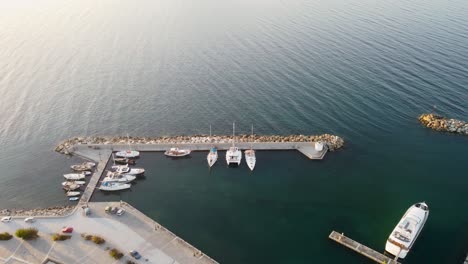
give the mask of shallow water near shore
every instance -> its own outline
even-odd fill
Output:
[[[233,169],[225,168],[222,154],[216,167],[208,174],[204,152],[195,152],[190,159],[168,160],[160,153],[144,154],[139,163],[148,170],[147,176],[121,197],[221,263],[367,263],[365,259],[327,239],[333,228],[375,249],[383,250],[387,236],[409,206],[417,201],[427,201],[431,210],[428,222],[408,258],[406,263],[461,263],[468,248],[466,199],[468,143],[467,137],[435,132],[421,126],[416,119],[420,114],[433,111],[451,118],[468,121],[468,6],[464,0],[406,1],[277,1],[255,0],[194,2],[185,0],[129,1],[48,1],[0,1],[0,142],[2,149],[0,156],[0,208],[29,208],[69,204],[60,185],[71,164],[82,162],[78,157],[67,158],[52,151],[57,143],[73,136],[118,135],[153,136],[207,134],[211,125],[215,134],[230,134],[233,120],[239,133],[249,133],[253,123],[256,134],[274,135],[331,133],[344,137],[345,149],[327,155],[323,162],[310,161],[297,152],[258,152],[258,166],[252,175],[245,166]],[[98,194],[93,199],[120,199],[121,196]]]

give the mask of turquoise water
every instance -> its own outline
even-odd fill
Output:
[[[466,201],[468,142],[466,137],[437,133],[421,127],[416,119],[419,114],[430,111],[468,121],[468,4],[464,1],[300,1],[204,1],[196,3],[184,0],[168,1],[55,1],[0,1],[0,142],[2,149],[0,156],[0,207],[34,207],[67,203],[59,184],[69,165],[76,162],[53,152],[56,143],[66,138],[79,135],[130,135],[152,136],[207,133],[210,123],[217,134],[230,134],[231,122],[236,121],[240,132],[249,133],[253,123],[257,134],[305,134],[332,133],[344,137],[347,144],[342,151],[328,155],[323,162],[311,162],[295,152],[258,152],[258,168],[251,176],[244,167],[230,170],[219,164],[210,175],[206,172],[205,153],[194,153],[191,159],[174,162],[158,154],[149,154],[140,161],[149,171],[147,178],[121,196],[222,263],[272,262],[277,263],[362,263],[366,260],[327,240],[328,233],[334,228],[376,249],[382,250],[389,232],[412,203],[424,200],[431,206],[431,214],[424,231],[408,257],[408,263],[453,263],[461,261],[468,247]],[[95,199],[119,199],[112,195]]]

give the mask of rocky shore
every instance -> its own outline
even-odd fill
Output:
[[[28,209],[0,209],[0,216],[22,216],[26,217],[31,216],[64,216],[69,214],[74,210],[75,206],[57,206],[53,207],[44,208]]]
[[[434,130],[438,131],[456,133],[464,135],[468,135],[468,123],[460,120],[453,119],[449,119],[438,115],[432,114],[423,114],[419,117],[419,121],[425,126]]]
[[[173,136],[151,137],[79,137],[71,138],[60,143],[54,150],[60,153],[67,154],[72,153],[71,149],[74,145],[83,144],[133,144],[175,144],[198,143],[211,143],[215,144],[220,143],[230,143],[232,138],[231,136],[224,136],[216,135],[212,136],[204,135],[196,135],[192,136]],[[318,142],[320,141],[327,144],[331,152],[342,147],[344,143],[344,140],[338,136],[327,134],[323,134],[321,135],[290,135],[286,136],[272,135],[240,135],[236,136],[236,141],[239,142]]]

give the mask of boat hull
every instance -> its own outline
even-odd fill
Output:
[[[135,158],[139,157],[140,153],[137,151],[120,151],[115,153],[115,156],[122,158]]]
[[[214,152],[210,152],[207,157],[207,160],[209,167],[212,167],[216,162],[218,158],[218,156],[217,152],[213,153]]]

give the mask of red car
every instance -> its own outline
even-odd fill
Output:
[[[64,227],[62,230],[63,233],[72,233],[73,231],[73,227]]]

